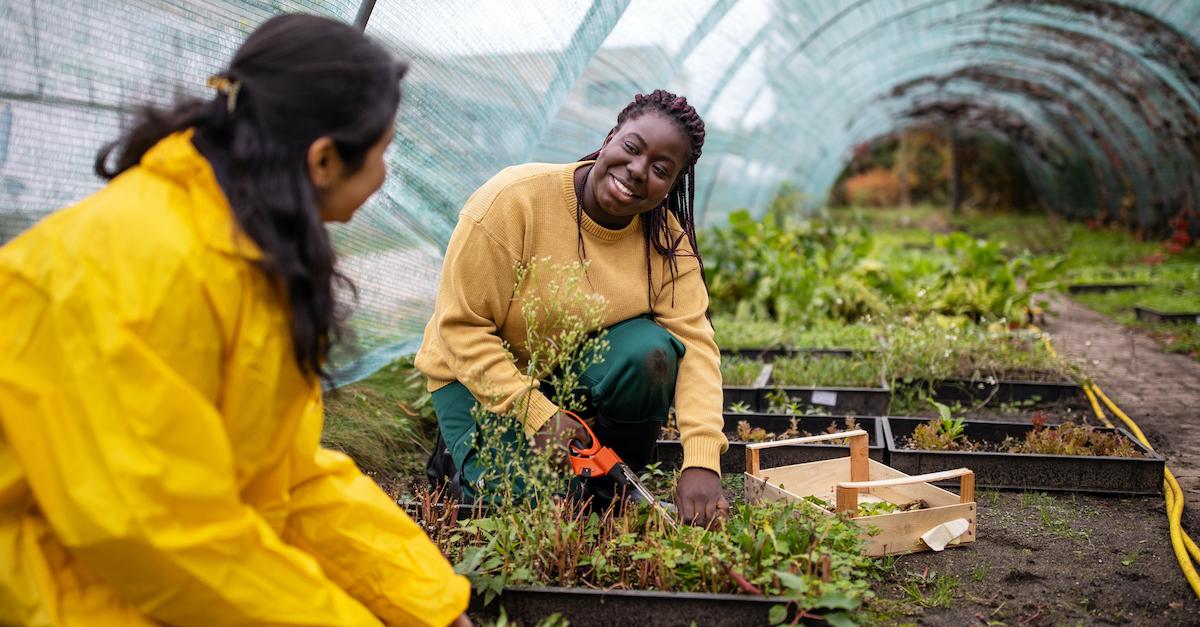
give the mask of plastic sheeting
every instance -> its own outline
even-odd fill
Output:
[[[794,183],[815,206],[822,201],[856,146],[914,125],[958,125],[1006,139],[1013,144],[1044,204],[1075,218],[1103,214],[1152,230],[1200,199],[1200,3],[1187,0],[1096,2],[1085,0],[850,0],[807,2],[776,0],[494,0],[399,0],[223,1],[9,0],[0,9],[0,239],[7,239],[43,215],[99,188],[90,166],[96,148],[116,135],[137,101],[169,102],[176,93],[203,94],[203,79],[221,68],[245,34],[272,13],[305,10],[351,21],[360,13],[369,19],[365,30],[413,63],[384,190],[348,226],[334,229],[343,265],[362,290],[355,319],[360,358],[345,376],[352,379],[413,348],[431,309],[441,257],[459,208],[471,191],[505,165],[532,160],[567,162],[595,149],[632,93],[662,87],[687,95],[708,123],[708,138],[698,170],[697,204],[702,224],[718,224],[735,208],[761,209],[784,180]]]

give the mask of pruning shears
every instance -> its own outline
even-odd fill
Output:
[[[638,478],[635,472],[625,464],[613,449],[603,446],[584,420],[574,413],[569,411],[562,412],[580,424],[590,439],[590,446],[577,438],[572,439],[568,447],[570,464],[575,475],[584,478],[608,477],[614,480],[618,491],[624,492],[624,497],[636,502],[645,502],[669,515],[666,519],[674,521],[674,514],[669,507],[657,500]]]

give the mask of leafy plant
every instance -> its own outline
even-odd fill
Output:
[[[811,512],[796,503],[768,503],[757,506],[738,505],[722,527],[711,529],[676,526],[652,508],[631,508],[589,513],[569,502],[550,501],[533,506],[523,505],[483,518],[458,522],[431,508],[419,516],[421,524],[488,603],[510,585],[533,585],[776,595],[786,597],[801,614],[820,615],[829,620],[846,619],[871,595],[868,579],[874,565],[864,554],[857,528],[841,519]],[[777,617],[787,616],[785,608],[772,612]]]
[[[967,438],[965,434],[965,420],[961,418],[954,418],[948,406],[934,401],[930,401],[937,409],[940,417],[916,427],[910,439],[912,447],[923,450],[971,450],[975,447]]]
[[[747,403],[739,401],[730,404],[726,411],[730,413],[738,414],[751,413],[751,407]]]
[[[1007,438],[1002,447],[1009,452],[1016,453],[1058,455],[1129,457],[1143,457],[1142,453],[1126,438],[1117,433],[1109,433],[1098,431],[1090,425],[1078,425],[1069,421],[1057,426],[1045,426],[1045,416],[1035,417],[1033,429],[1027,433],[1024,441]]]

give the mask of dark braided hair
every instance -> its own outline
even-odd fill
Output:
[[[705,137],[705,125],[697,112],[684,97],[660,89],[647,94],[638,94],[618,115],[615,130],[628,120],[636,118],[648,112],[657,112],[672,120],[689,141],[690,149],[683,168],[675,183],[662,204],[642,216],[642,223],[645,246],[649,307],[653,314],[653,294],[650,247],[667,259],[672,280],[672,306],[674,306],[674,281],[678,272],[679,244],[686,235],[692,251],[689,256],[695,257],[704,281],[704,268],[699,252],[695,229],[695,165],[701,155]],[[586,257],[582,236],[582,198],[576,213],[577,227],[581,256]],[[672,238],[669,227],[668,212],[674,215],[685,234]],[[600,149],[579,160],[586,161],[598,159]]]

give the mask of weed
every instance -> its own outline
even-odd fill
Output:
[[[954,595],[960,584],[956,576],[950,575],[931,573],[927,570],[920,574],[910,572],[907,583],[900,587],[905,594],[908,601],[921,607],[930,608],[938,607],[943,608],[952,607]]]
[[[990,564],[985,562],[985,563],[977,565],[972,572],[972,579],[976,582],[981,582],[986,578],[990,568]]]
[[[1123,566],[1127,567],[1131,567],[1137,560],[1140,555],[1139,551],[1135,550],[1131,552],[1124,555],[1120,562]]]

